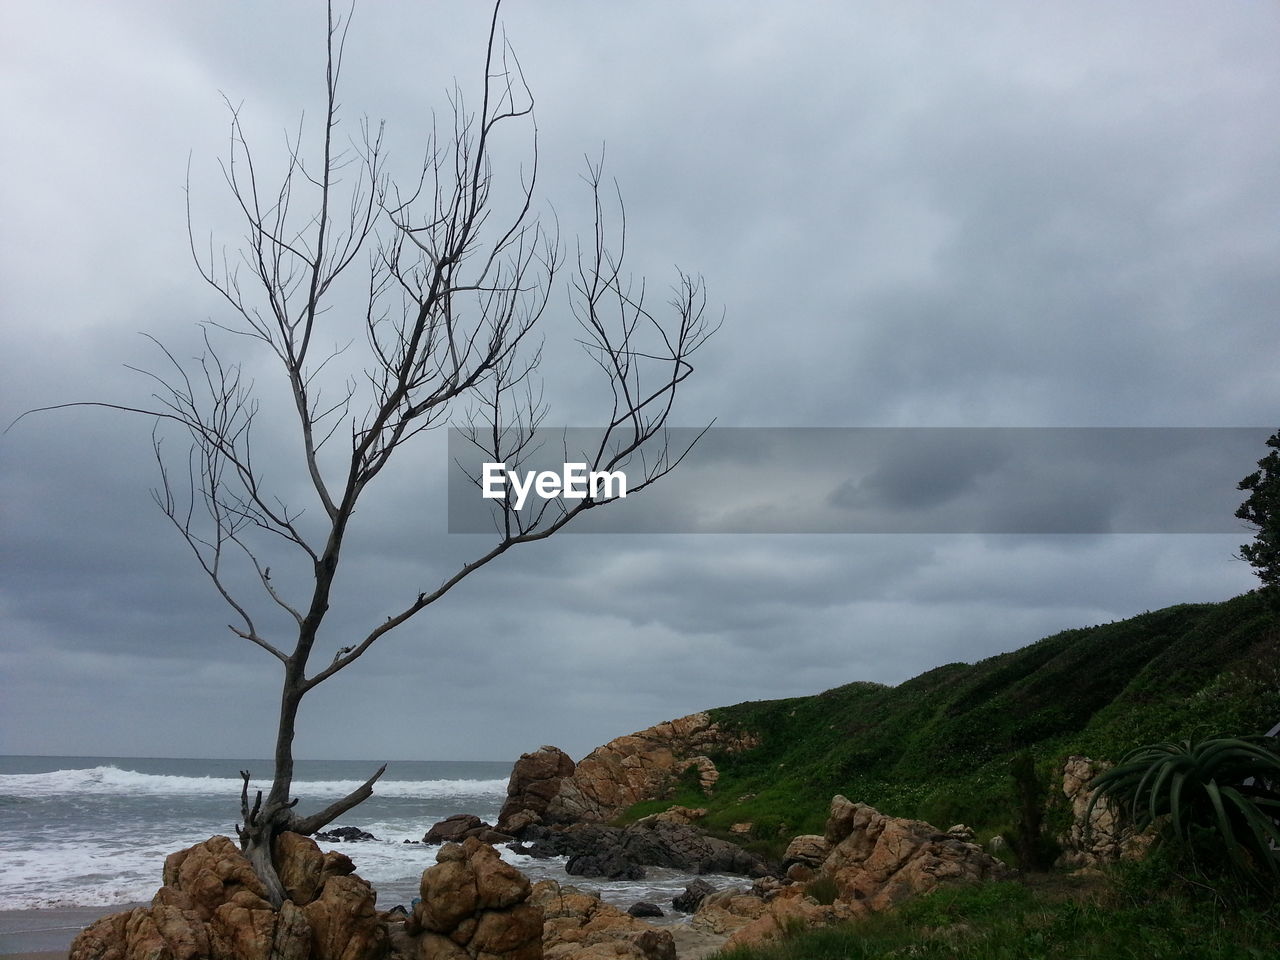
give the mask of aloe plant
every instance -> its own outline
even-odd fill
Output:
[[[1236,869],[1248,874],[1267,873],[1280,880],[1280,795],[1272,785],[1280,786],[1280,758],[1265,737],[1217,737],[1203,740],[1144,745],[1127,753],[1118,765],[1096,778],[1089,813],[1103,797],[1110,799],[1140,830],[1160,822],[1163,836],[1194,854],[1207,832]]]

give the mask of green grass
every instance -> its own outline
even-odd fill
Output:
[[[722,775],[710,801],[681,784],[670,798],[643,806],[646,814],[673,802],[710,809],[703,825],[723,835],[734,822],[752,821],[751,845],[762,852],[779,852],[786,839],[799,833],[820,833],[834,793],[870,803],[889,814],[925,819],[943,828],[960,821],[970,824],[982,839],[1007,830],[1017,820],[1010,761],[1021,752],[1029,754],[1049,796],[1059,796],[1061,760],[1074,752],[1114,760],[1139,743],[1223,733],[1244,734],[1266,731],[1280,716],[1280,620],[1257,594],[1248,594],[1220,604],[1179,605],[1115,623],[1066,631],[1021,649],[973,664],[946,664],[894,687],[856,682],[814,696],[740,704],[710,711],[722,726],[757,734],[762,745],[739,755],[712,755]],[[1046,825],[1050,832],[1065,825],[1066,810],[1051,807]]]
[[[1064,877],[1041,878],[1038,887],[1009,882],[945,888],[888,912],[850,924],[799,934],[769,948],[737,949],[716,955],[723,960],[865,960],[873,958],[913,958],[945,960],[1166,960],[1271,960],[1280,955],[1280,914],[1270,898],[1234,899],[1234,894],[1182,879],[1167,860],[1116,867],[1104,881],[1079,881]]]

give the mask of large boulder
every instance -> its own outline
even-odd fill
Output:
[[[729,949],[744,946],[755,946],[780,940],[799,929],[820,927],[850,920],[866,914],[866,908],[859,904],[837,903],[825,906],[806,896],[802,885],[792,885],[781,889],[767,899],[751,893],[740,893],[730,890],[706,898],[691,921],[693,928],[728,937],[725,947]]]
[[[422,842],[429,844],[453,842],[461,842],[469,838],[474,837],[486,843],[500,843],[514,839],[511,834],[496,831],[493,826],[470,814],[458,814],[446,818],[433,825],[424,836]]]
[[[652,927],[592,895],[549,880],[534,884],[531,902],[540,908],[544,916],[542,954],[548,960],[676,960],[676,948],[671,931]]]
[[[498,817],[496,829],[504,833],[518,834],[528,826],[541,823],[549,803],[559,791],[562,781],[573,774],[575,767],[573,760],[557,747],[545,745],[536,751],[523,754],[514,765],[507,788],[507,798]]]
[[[502,862],[493,848],[474,838],[440,848],[437,865],[423,872],[421,898],[411,916],[378,913],[373,887],[356,875],[350,859],[334,852],[322,853],[310,838],[286,833],[277,838],[273,850],[279,875],[288,897],[279,909],[273,909],[249,863],[230,839],[218,836],[167,858],[163,884],[149,905],[101,919],[81,933],[72,944],[69,960],[387,960],[536,960],[542,956],[542,913],[529,902],[530,883],[518,870]]]
[[[833,846],[820,871],[834,879],[840,901],[864,903],[871,911],[885,909],[910,896],[926,893],[947,882],[972,882],[1010,877],[1012,870],[983,851],[979,846],[942,832],[926,822],[886,816],[870,806],[838,796],[833,799],[824,839]]]
[[[542,956],[543,917],[541,908],[530,901],[530,882],[518,870],[502,861],[495,849],[472,836],[461,843],[445,844],[437,854],[437,864],[423,872],[420,885],[421,898],[406,924],[407,932],[419,937],[422,958],[481,958],[485,960],[539,960]]]
[[[571,775],[564,778],[542,814],[545,823],[607,822],[637,802],[664,798],[687,771],[693,770],[704,793],[710,797],[720,774],[707,754],[715,752],[736,753],[757,746],[759,741],[751,736],[735,734],[721,728],[704,712],[666,722],[614,740],[598,748],[577,764]]]
[[[289,897],[278,911],[272,908],[260,881],[234,841],[219,835],[166,858],[162,885],[149,905],[104,918],[82,931],[70,947],[71,960],[198,960],[372,960],[383,955],[386,938],[372,909],[373,894],[360,879],[338,877],[349,860],[330,860],[309,838],[287,833],[277,838],[274,848],[279,875]],[[331,910],[324,905],[335,897],[334,882],[344,878],[365,885],[368,910],[355,914],[347,901]],[[317,924],[332,910],[342,913],[342,923],[332,936],[321,936]]]

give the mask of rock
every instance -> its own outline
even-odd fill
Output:
[[[170,856],[165,862],[164,881],[150,905],[104,918],[81,932],[69,951],[74,960],[382,960],[390,955],[393,960],[534,960],[541,957],[542,917],[540,909],[529,903],[529,881],[477,838],[440,848],[437,865],[423,872],[422,899],[406,919],[404,910],[378,913],[372,886],[354,874],[350,858],[332,852],[325,854],[307,837],[286,833],[276,839],[273,850],[281,880],[289,896],[277,911],[271,908],[247,860],[227,837],[216,837]]]
[[[747,835],[751,833],[754,825],[751,821],[733,823],[730,827],[730,832],[736,835]]]
[[[698,879],[687,885],[683,893],[673,898],[672,905],[676,910],[686,913],[694,913],[705,898],[715,892],[715,888],[707,881],[703,879]]]
[[[697,827],[664,821],[644,820],[623,828],[591,823],[578,824],[562,829],[534,827],[526,831],[526,836],[534,838],[530,846],[522,846],[520,850],[535,856],[558,855],[570,858],[566,868],[571,875],[640,880],[645,866],[662,866],[693,873],[729,873],[757,876],[770,872],[767,864],[733,843],[710,836]]]
[[[1108,763],[1098,762],[1082,756],[1071,756],[1065,762],[1063,774],[1063,792],[1071,807],[1072,822],[1066,835],[1059,838],[1064,853],[1058,858],[1058,865],[1082,868],[1123,859],[1135,859],[1141,857],[1152,841],[1154,833],[1138,834],[1122,823],[1113,804],[1107,799],[1100,800],[1088,813],[1092,795],[1091,784],[1095,777],[1110,767]]]
[[[521,755],[514,766],[508,783],[507,798],[498,817],[496,828],[500,831],[516,835],[529,826],[541,823],[548,804],[558,793],[563,780],[573,774],[575,766],[571,758],[557,747],[544,745],[539,750]]]
[[[939,831],[927,822],[888,817],[866,804],[853,804],[839,795],[833,799],[825,836],[834,846],[820,870],[835,880],[839,900],[864,902],[870,910],[882,910],[908,897],[928,892],[945,882],[1001,879],[1011,875],[1011,869],[976,846]]]
[[[620,957],[629,960],[675,960],[675,944],[670,930],[654,928],[611,905],[571,887],[562,887],[549,879],[534,885],[530,902],[541,908],[544,918],[542,945],[543,955],[548,960],[613,960]]]
[[[311,839],[292,832],[284,832],[276,838],[273,845],[273,853],[278,875],[289,899],[297,905],[304,906],[312,901],[318,894],[323,884],[325,856]]]
[[[660,906],[651,902],[643,901],[638,901],[628,908],[627,912],[630,916],[639,918],[652,917],[661,917],[665,915]]]
[[[459,842],[467,837],[469,832],[490,829],[490,825],[483,822],[479,817],[469,814],[458,814],[446,818],[436,823],[429,829],[423,838],[423,843],[432,844]]]
[[[377,837],[356,827],[338,827],[315,835],[316,840],[322,842],[361,842],[378,841]]]
[[[420,885],[421,898],[405,926],[410,935],[420,935],[420,956],[424,958],[481,958],[485,960],[533,960],[542,956],[542,910],[530,901],[530,883],[518,870],[502,861],[494,849],[474,836],[460,843],[446,843],[437,854],[437,864],[423,872]]]
[[[805,883],[812,880],[816,877],[816,872],[814,868],[805,864],[800,862],[796,862],[787,867],[785,874],[786,878],[794,882]]]
[[[570,857],[565,866],[565,872],[571,876],[579,876],[618,880],[641,880],[647,875],[643,865],[628,860],[620,851],[615,849],[598,853],[581,853]]]
[[[696,821],[705,817],[708,812],[706,808],[690,808],[682,806],[672,806],[666,810],[640,819],[638,823],[666,822],[681,825],[691,825]]]
[[[783,856],[782,865],[785,868],[795,864],[799,864],[812,868],[817,868],[825,861],[830,852],[832,846],[823,836],[813,835],[801,835],[796,837],[789,843]]]
[[[728,936],[726,948],[751,945],[777,940],[799,928],[823,926],[846,921],[865,914],[867,909],[859,904],[836,903],[826,907],[805,896],[801,885],[771,886],[767,899],[754,890],[748,893],[726,890],[705,898],[689,924],[693,929],[721,936]]]
[[[714,751],[730,753],[740,752],[758,745],[758,739],[727,732],[711,721],[707,713],[699,713],[663,723],[612,741],[598,748],[577,764],[571,775],[564,778],[542,814],[543,822],[550,824],[608,821],[638,801],[664,798],[686,770],[695,769],[701,788],[710,795],[720,774],[707,754]]]
[[[994,857],[997,857],[1009,848],[1009,844],[1002,835],[997,834],[991,837],[987,842],[985,846],[986,851]]]
[[[203,921],[208,921],[216,909],[241,894],[247,894],[250,899],[246,902],[267,907],[266,891],[235,843],[225,836],[215,836],[188,849],[172,854],[166,859],[163,870],[163,885],[177,895],[170,901],[177,905],[185,905],[185,900]]]
[[[957,824],[948,828],[946,832],[948,835],[965,842],[973,843],[976,839],[976,835],[973,829],[963,824]]]

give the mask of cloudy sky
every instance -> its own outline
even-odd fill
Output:
[[[508,1],[501,18],[537,100],[541,213],[568,241],[587,227],[582,158],[602,152],[627,204],[629,265],[660,301],[679,267],[702,275],[723,328],[701,354],[672,421],[733,427],[1274,427],[1280,418],[1280,178],[1280,7],[1267,3],[560,2]],[[1066,628],[1110,621],[1177,602],[1225,600],[1255,583],[1233,552],[1249,533],[572,534],[520,548],[473,577],[305,701],[296,749],[301,757],[504,760],[548,742],[580,755],[612,737],[711,705],[811,693],[856,679],[895,683],[941,663],[982,658]],[[145,332],[191,356],[200,321],[228,319],[190,262],[183,187],[189,162],[197,232],[233,249],[240,231],[216,162],[227,146],[228,97],[269,172],[303,111],[313,143],[323,95],[323,7],[316,3],[10,2],[0,52],[2,110],[0,419],[69,399],[144,403],[149,385],[124,365],[156,366]],[[148,494],[156,479],[146,419],[84,409],[28,417],[0,439],[0,752],[127,756],[267,756],[273,736],[278,664],[225,629],[230,615]],[[410,176],[451,83],[476,92],[488,17],[481,4],[366,0],[354,14],[341,97],[347,132],[364,116],[385,121],[394,172]],[[321,660],[485,548],[484,537],[447,534],[444,439],[431,435],[371,490],[352,530]],[[564,307],[546,314],[544,381],[555,424],[593,426],[598,392]],[[956,461],[927,460],[910,471],[880,470],[826,492],[886,495],[894,508],[946,512]],[[1090,517],[1121,490],[1075,472],[1066,503]],[[278,374],[261,355],[243,356],[267,406],[278,399]],[[288,456],[287,420],[266,412],[263,458]],[[515,138],[500,148],[496,175],[513,176],[523,155]],[[334,344],[361,318],[336,310],[326,318]],[[1256,457],[1244,452],[1221,475],[1243,477]]]

